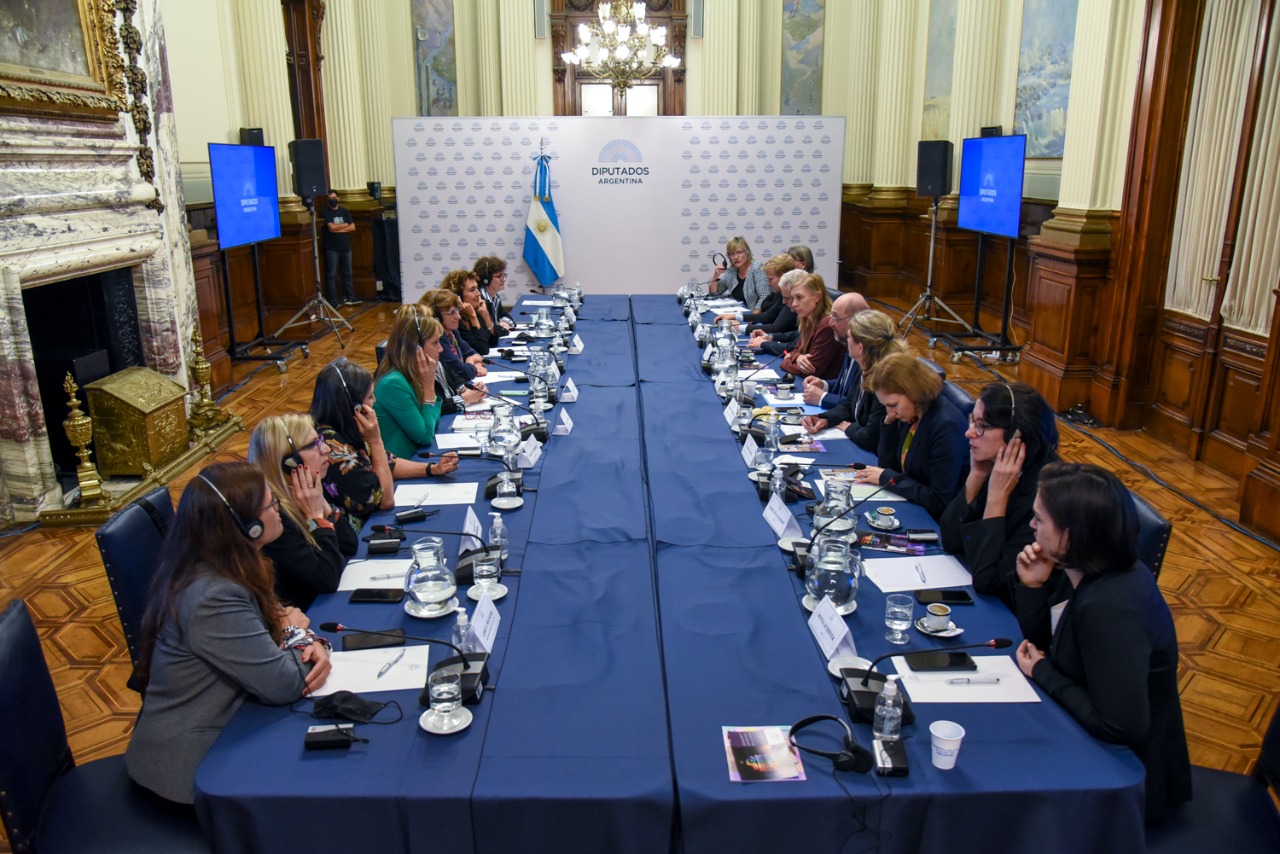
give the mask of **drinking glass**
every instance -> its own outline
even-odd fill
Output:
[[[905,644],[909,637],[903,632],[911,626],[913,611],[913,597],[908,594],[897,593],[886,596],[886,610],[885,621],[886,625],[891,631],[884,636],[886,640],[894,644]]]
[[[428,676],[428,686],[431,718],[434,725],[440,729],[451,729],[459,723],[457,711],[461,706],[461,671],[453,667],[449,667],[432,671]]]
[[[482,596],[500,580],[501,571],[499,551],[496,549],[477,556],[473,566],[473,581],[475,586],[480,589]]]

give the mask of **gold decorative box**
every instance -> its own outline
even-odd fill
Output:
[[[94,451],[99,471],[104,477],[125,476],[145,476],[144,463],[157,470],[188,450],[188,427],[184,400],[186,389],[149,368],[132,367],[85,386],[87,404],[93,420]]]

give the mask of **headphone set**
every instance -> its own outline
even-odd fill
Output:
[[[874,765],[874,759],[871,752],[857,743],[847,722],[838,716],[826,714],[821,714],[804,718],[791,726],[789,736],[790,745],[805,753],[830,759],[833,763],[834,769],[838,771],[849,771],[859,773],[868,773]],[[796,735],[802,730],[823,720],[831,720],[839,723],[844,732],[841,750],[837,752],[808,747],[797,742]]]
[[[285,455],[282,460],[282,466],[285,474],[287,475],[298,469],[302,468],[306,465],[288,431],[286,429],[285,436],[291,448],[291,453]]]
[[[711,257],[714,265],[718,266],[722,266],[727,270],[729,267],[729,262],[725,254],[718,252],[713,252]]]
[[[334,361],[331,366],[338,377],[343,388],[350,407],[352,408],[353,412],[358,413],[362,411],[362,405],[357,403],[352,395],[339,367],[339,364],[347,360],[344,358]]]
[[[414,322],[420,347],[425,346],[424,336],[422,331],[418,313],[416,306],[412,309],[412,315]]]
[[[208,485],[221,500],[228,510],[239,530],[250,540],[256,540],[262,536],[265,531],[265,524],[261,518],[255,518],[246,523],[230,504],[227,499],[211,480],[202,473],[196,476]]]

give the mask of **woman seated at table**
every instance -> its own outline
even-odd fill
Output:
[[[1017,579],[1016,556],[1035,539],[1030,525],[1040,468],[1057,459],[1058,431],[1052,410],[1037,390],[1022,382],[996,382],[983,386],[970,417],[966,436],[970,453],[963,488],[949,503],[940,520],[942,547],[952,554],[962,554],[972,574],[974,588],[979,593],[999,595],[1011,608]],[[1047,645],[1047,633],[1030,639]]]
[[[1041,469],[1033,516],[1034,542],[1024,547],[1017,560],[1017,572],[1025,589],[1044,584],[1059,566],[1069,581],[1069,597],[1059,602],[1037,599],[1035,609],[1058,605],[1048,655],[1030,640],[1024,640],[1015,654],[1019,667],[1098,739],[1131,747],[1146,768],[1146,818],[1149,824],[1161,821],[1166,807],[1191,799],[1190,769],[1177,683],[1177,640],[1172,616],[1150,570],[1137,559],[1137,514],[1127,488],[1111,473],[1094,465],[1053,462]]]
[[[878,452],[880,436],[886,413],[876,394],[868,389],[866,383],[869,373],[885,356],[908,352],[907,342],[897,335],[897,326],[892,319],[879,310],[863,310],[850,319],[846,338],[849,355],[854,360],[856,373],[852,380],[849,394],[835,406],[815,416],[807,416],[801,421],[808,433],[813,434],[832,426],[843,431],[847,437],[864,450]]]
[[[450,386],[455,389],[485,375],[487,371],[483,363],[483,357],[478,353],[458,335],[462,312],[460,297],[447,290],[437,289],[425,293],[419,300],[420,305],[429,306],[442,325],[441,345],[442,351],[440,362],[444,365]]]
[[[495,256],[483,256],[474,263],[473,271],[480,287],[482,300],[487,304],[490,319],[510,330],[514,325],[508,310],[501,301],[500,296],[505,287],[508,276],[506,260]]]
[[[806,272],[797,268],[784,273],[779,280],[779,288],[782,305],[777,318],[771,323],[763,324],[750,332],[748,347],[773,355],[782,355],[799,338],[799,321],[792,308],[793,287],[809,275]]]
[[[455,453],[446,454],[436,463],[401,459],[386,451],[376,413],[373,379],[367,370],[343,357],[329,364],[317,377],[310,413],[329,449],[329,466],[325,478],[326,489],[349,515],[363,519],[380,509],[387,510],[395,507],[393,480],[444,475],[456,469],[459,461]]]
[[[796,261],[796,268],[809,273],[815,272],[815,259],[812,251],[808,246],[802,245],[796,245],[790,247],[786,252]]]
[[[799,376],[814,376],[833,380],[839,373],[843,360],[843,349],[832,333],[831,299],[821,275],[811,274],[792,287],[791,305],[799,320],[799,339],[794,349],[790,350],[780,363],[780,370]]]
[[[125,757],[131,779],[160,797],[178,804],[193,804],[196,768],[246,698],[273,705],[287,705],[323,685],[331,669],[326,641],[308,632],[309,621],[298,609],[281,606],[274,589],[274,570],[261,551],[283,532],[279,504],[257,467],[241,461],[209,465],[186,486],[159,557],[144,613],[138,671],[145,696]]]
[[[332,507],[328,501],[324,481],[329,468],[329,447],[316,429],[310,414],[292,414],[269,416],[259,423],[250,437],[248,460],[261,469],[271,490],[278,497],[283,533],[263,549],[263,553],[276,566],[276,590],[281,602],[306,610],[318,594],[335,592],[347,559],[356,553],[358,546],[358,521],[354,523],[342,510]]]
[[[491,318],[488,307],[483,299],[474,273],[466,270],[457,270],[446,273],[440,286],[460,298],[461,320],[457,335],[479,355],[487,355],[492,347],[496,346],[505,330]]]
[[[869,372],[866,383],[887,410],[877,452],[878,464],[855,472],[854,478],[857,482],[884,485],[892,483],[892,491],[921,506],[936,520],[960,488],[962,469],[967,456],[964,416],[942,395],[943,379],[928,365],[909,352],[887,355]]]
[[[795,260],[789,254],[781,254],[771,258],[762,265],[771,292],[761,304],[759,309],[753,312],[732,312],[719,314],[715,318],[716,322],[725,319],[731,320],[736,331],[744,324],[749,328],[753,326],[774,323],[784,306],[780,288],[780,277],[795,268]]]
[[[436,374],[442,348],[440,341],[444,329],[423,304],[409,304],[397,309],[388,338],[385,354],[375,376],[375,411],[386,451],[406,460],[434,442],[435,432],[441,415],[442,401],[437,391]]]
[[[770,291],[761,263],[753,261],[751,252],[745,238],[737,235],[728,241],[725,252],[731,269],[727,271],[723,265],[716,265],[709,287],[709,293],[738,300],[746,305],[752,311],[757,310]]]

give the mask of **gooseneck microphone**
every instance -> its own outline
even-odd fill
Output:
[[[485,396],[510,405],[532,415],[536,421],[528,428],[521,428],[522,435],[531,435],[539,441],[545,443],[548,439],[550,432],[548,422],[542,414],[508,397],[494,394],[484,389],[477,388],[469,384],[465,384],[467,388],[474,390],[481,391]],[[526,429],[530,432],[525,433]]]
[[[542,377],[538,377],[516,366],[508,359],[499,361],[487,356],[483,361],[485,365],[495,365],[504,369],[520,374],[530,383],[537,381],[547,386],[548,400],[552,403],[558,403],[559,391],[557,385],[549,383]]]
[[[404,635],[377,630],[369,630],[350,627],[334,621],[320,623],[319,630],[326,633],[349,632],[394,638],[404,640],[414,640],[426,643],[446,646],[457,654],[443,660],[431,668],[431,672],[445,669],[458,668],[461,672],[462,704],[467,705],[479,704],[483,694],[487,672],[488,653],[467,653],[448,641],[425,637]],[[424,688],[420,697],[420,705],[430,706],[429,691],[424,682]]]

